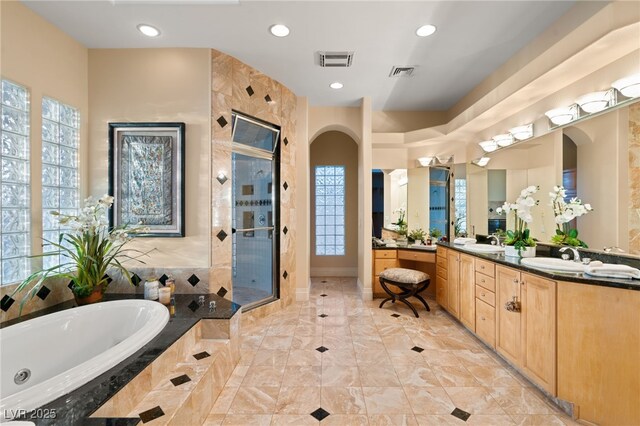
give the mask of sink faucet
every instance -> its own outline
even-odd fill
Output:
[[[487,239],[490,240],[492,245],[500,245],[499,238],[494,234],[490,234]]]
[[[573,261],[576,262],[581,262],[580,254],[578,250],[576,248],[572,247],[564,247],[559,250],[562,254],[563,253],[568,250],[569,250],[572,252],[573,256]],[[569,256],[567,255],[563,255],[563,260],[565,256]]]

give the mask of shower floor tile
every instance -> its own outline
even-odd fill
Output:
[[[206,424],[261,424],[282,425],[326,424],[381,425],[464,424],[466,423],[450,413],[470,412],[466,424],[552,424],[577,425],[509,366],[486,349],[462,326],[430,300],[431,312],[420,311],[420,318],[416,318],[408,308],[395,305],[378,308],[379,301],[361,301],[355,278],[312,278],[309,301],[296,303],[258,321],[256,325],[242,331],[243,345],[242,361],[227,383]],[[329,412],[320,422],[310,414]],[[240,292],[252,297],[252,289],[240,287]],[[234,298],[239,296],[239,288],[234,286]]]

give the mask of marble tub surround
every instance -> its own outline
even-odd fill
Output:
[[[229,300],[230,300],[229,288],[217,287],[214,290],[210,285],[210,273],[209,268],[163,268],[133,267],[129,269],[134,283],[139,281],[139,285],[135,286],[131,286],[121,274],[117,273],[109,274],[113,280],[110,284],[107,290],[108,293],[143,293],[144,282],[150,278],[160,279],[161,285],[164,285],[166,278],[169,276],[174,277],[176,286],[175,293],[184,294],[196,294],[215,293]],[[136,279],[133,274],[138,277]]]
[[[37,295],[25,303],[22,312],[22,316],[56,305],[74,298],[73,294],[67,286],[68,282],[57,279],[48,279],[45,283]],[[0,324],[14,319],[18,317],[20,310],[20,304],[24,293],[20,293],[12,296],[17,284],[0,287],[0,298],[2,301],[0,308]]]
[[[296,280],[295,271],[296,211],[295,204],[296,182],[294,177],[297,139],[296,130],[296,120],[297,98],[289,89],[257,70],[222,52],[211,50],[211,145],[212,203],[211,250],[212,254],[209,285],[212,293],[223,287],[229,291],[227,298],[232,298],[232,240],[231,235],[232,213],[231,133],[232,111],[237,111],[281,127],[280,154],[280,221],[276,224],[280,241],[280,272],[280,300],[251,310],[253,316],[267,315],[273,310],[286,306],[294,301]],[[221,172],[228,178],[223,184],[214,178]]]
[[[150,342],[124,361],[76,390],[42,407],[48,409],[56,409],[57,419],[37,419],[36,424],[66,425],[103,424],[115,424],[115,418],[89,418],[89,416],[135,379],[139,374],[143,373],[141,380],[152,379],[155,387],[162,379],[162,368],[157,369],[158,373],[154,374],[148,369],[158,357],[167,352],[169,357],[176,357],[170,368],[174,368],[179,356],[187,360],[192,351],[205,352],[198,346],[202,340],[202,327],[203,321],[225,322],[229,325],[216,327],[210,324],[209,329],[228,330],[235,333],[239,329],[240,317],[240,306],[213,294],[203,294],[205,303],[199,304],[199,295],[176,294],[175,311],[164,329]],[[75,301],[72,300],[2,323],[0,327],[4,327],[50,313],[75,307]],[[225,349],[219,351],[235,365],[238,343],[231,339],[213,339],[209,341],[215,346],[224,343],[218,349]],[[141,294],[107,294],[104,300],[116,300],[132,298],[143,298]],[[223,375],[224,371],[213,370],[218,375],[215,383],[224,383]],[[208,311],[209,301],[215,301],[217,306],[215,311]],[[143,382],[137,382],[141,386],[138,392],[148,388]],[[187,337],[178,345],[172,348],[183,336]],[[124,424],[137,424],[140,418],[131,423],[127,420]],[[128,410],[120,419],[129,415]],[[165,374],[172,371],[164,369]]]
[[[309,302],[297,302],[267,316],[255,320],[241,331],[242,358],[212,408],[204,425],[308,425],[445,425],[463,424],[481,425],[515,424],[576,425],[529,382],[482,344],[433,302],[431,311],[416,319],[407,307],[393,305],[386,309],[378,309],[376,301],[361,301],[354,278],[312,278]]]

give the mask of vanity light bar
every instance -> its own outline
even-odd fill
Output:
[[[490,157],[483,156],[483,157],[473,160],[472,163],[477,165],[480,167],[484,167],[488,164],[491,159]]]
[[[504,148],[519,142],[533,137],[533,122],[525,125],[515,127],[510,129],[508,133],[497,135],[490,140],[479,142],[479,144],[485,153],[493,152],[499,149]]]
[[[579,97],[574,104],[567,107],[553,109],[544,113],[550,119],[550,129],[568,124],[578,119],[601,112],[634,98],[640,97],[640,73],[638,73],[615,81],[611,84],[612,88],[607,90],[589,93]],[[621,101],[618,100],[619,96],[626,98]]]

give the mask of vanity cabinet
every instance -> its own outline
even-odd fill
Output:
[[[373,261],[372,282],[372,291],[374,297],[383,297],[387,294],[382,288],[379,281],[379,277],[380,273],[387,269],[398,267],[397,250],[373,250],[372,257]]]
[[[459,302],[460,298],[459,289],[459,277],[460,269],[459,265],[461,253],[450,249],[447,254],[447,261],[448,265],[447,276],[447,310],[455,317],[459,319],[460,317]]]
[[[448,309],[448,266],[447,249],[439,246],[437,249],[436,264],[436,301],[443,309]]]
[[[556,396],[556,282],[510,268],[498,265],[496,271],[496,348],[498,352],[522,370],[529,378],[551,394]]]
[[[459,274],[458,278],[459,282],[459,319],[468,329],[474,332],[476,331],[475,298],[475,264],[473,255],[461,254],[459,260]]]
[[[491,262],[476,258],[475,261],[475,274],[474,278],[475,288],[475,297],[476,333],[483,341],[493,348],[495,348],[496,332],[496,318],[495,303],[496,299],[495,292],[495,265]]]

